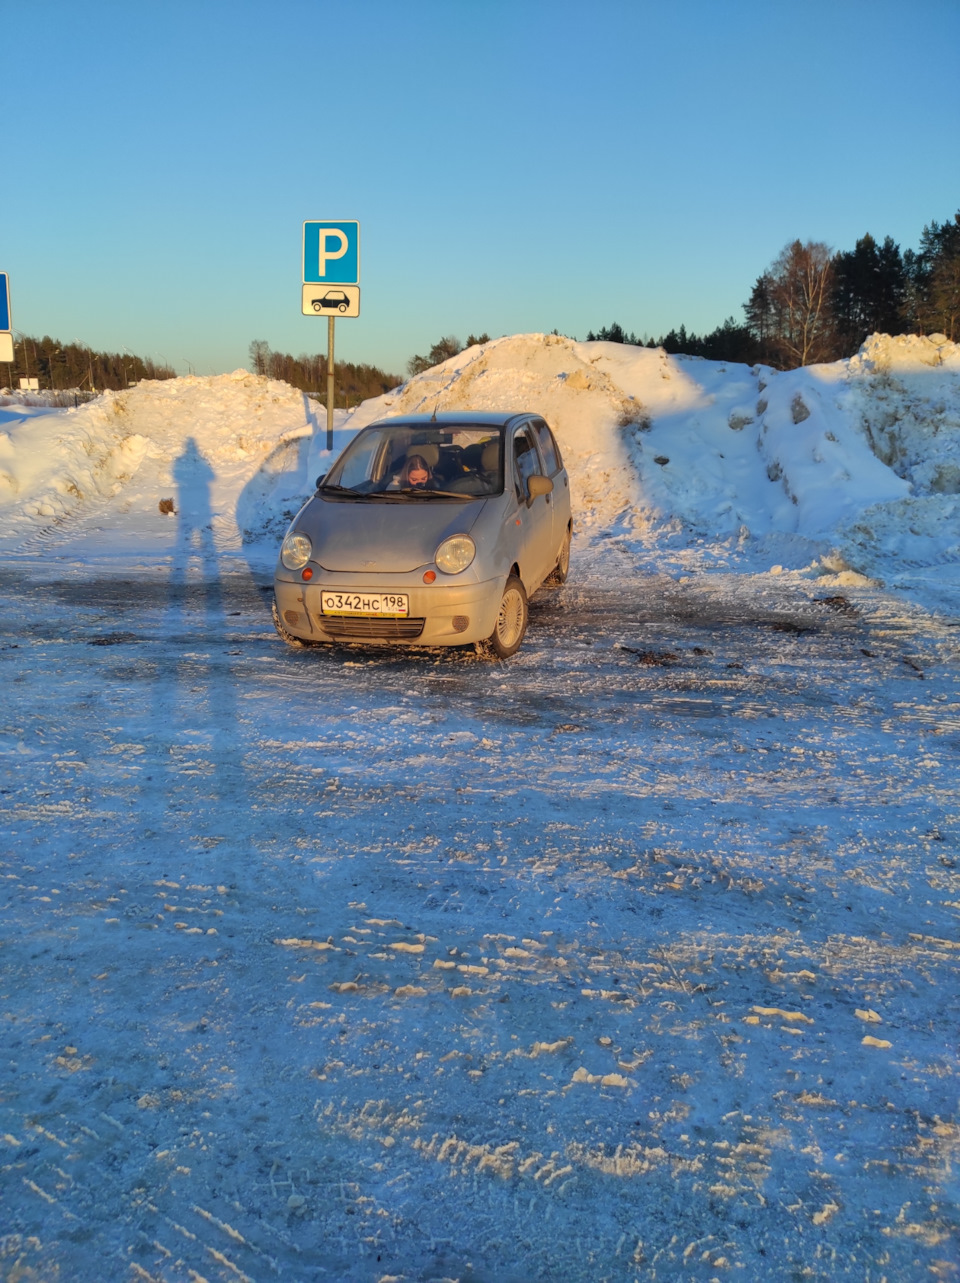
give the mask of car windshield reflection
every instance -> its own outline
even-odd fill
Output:
[[[438,425],[373,426],[359,432],[324,480],[319,492],[325,497],[375,499],[383,501],[420,501],[430,499],[471,499],[497,495],[503,492],[501,434],[496,428],[446,424]]]

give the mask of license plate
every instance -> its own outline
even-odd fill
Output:
[[[330,615],[389,617],[407,617],[409,613],[408,594],[394,593],[350,591],[342,592],[322,591],[321,604],[322,613]]]

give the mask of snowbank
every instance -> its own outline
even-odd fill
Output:
[[[573,504],[582,529],[591,530],[617,523],[646,526],[642,489],[630,462],[626,439],[619,426],[643,414],[638,402],[592,361],[592,349],[616,345],[578,344],[560,336],[538,334],[508,337],[471,348],[415,378],[395,392],[364,403],[348,421],[356,428],[385,415],[463,410],[536,411],[544,415],[556,433],[571,477]]]
[[[146,555],[176,526],[160,509],[160,500],[173,499],[174,516],[185,476],[193,494],[203,480],[210,523],[222,547],[239,541],[236,513],[238,494],[278,448],[317,431],[316,404],[290,386],[239,370],[231,374],[144,382],[124,392],[108,392],[88,404],[10,422],[10,415],[0,418],[0,472],[0,547],[16,547],[25,536],[78,530],[94,514],[116,546],[119,538],[132,555]]]
[[[530,334],[503,338],[469,349],[390,393],[336,416],[335,452],[361,427],[379,417],[441,409],[538,410],[554,426],[569,469],[580,538],[604,535],[681,547],[713,547],[716,557],[754,556],[794,566],[858,570],[884,580],[918,568],[956,573],[960,558],[960,347],[941,337],[872,335],[854,359],[787,372],[690,358],[605,342],[578,343],[557,335]],[[36,530],[80,524],[94,510],[146,554],[165,527],[158,500],[177,497],[176,461],[192,458],[209,470],[210,523],[220,548],[272,542],[329,465],[323,408],[286,385],[240,371],[228,375],[149,382],[71,410],[0,415],[0,540],[9,549]]]
[[[383,415],[441,409],[537,409],[546,415],[558,435],[570,472],[581,531],[615,531],[621,536],[701,544],[710,540],[731,552],[755,552],[762,562],[769,552],[798,569],[814,562],[822,571],[853,569],[885,579],[905,567],[953,567],[959,560],[960,474],[960,347],[942,338],[872,336],[852,360],[786,372],[679,356],[614,343],[577,343],[554,335],[511,336],[463,353],[410,382],[399,391],[363,405],[349,421],[357,427]]]

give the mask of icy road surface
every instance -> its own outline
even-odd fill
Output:
[[[957,1259],[960,684],[956,627],[872,589],[833,591],[791,576],[666,578],[640,550],[582,550],[570,584],[536,598],[528,641],[514,661],[497,666],[457,652],[287,651],[269,626],[267,574],[205,565],[127,578],[21,562],[0,577],[3,873],[0,1277],[27,1280],[418,1280],[955,1279]]]

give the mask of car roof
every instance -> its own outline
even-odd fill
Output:
[[[410,414],[391,416],[376,420],[368,426],[372,427],[409,425],[446,427],[455,426],[481,426],[501,429],[507,427],[512,421],[535,416],[533,411],[485,411],[446,412],[433,414]]]

